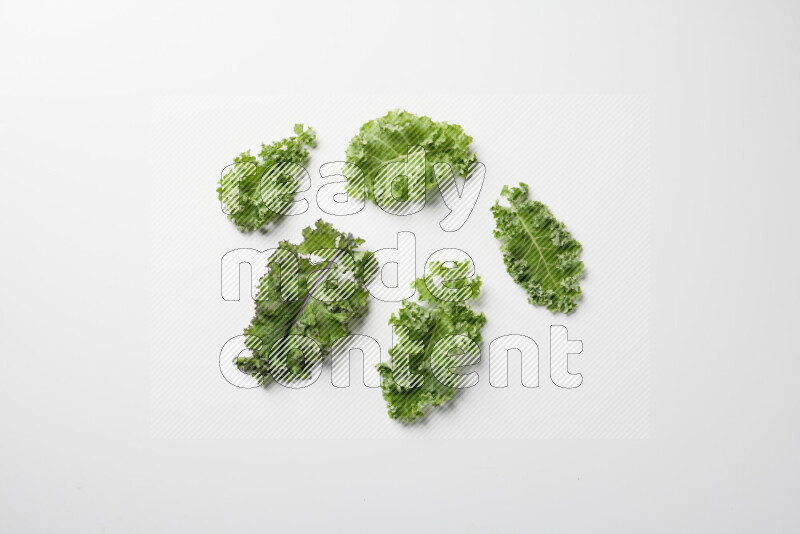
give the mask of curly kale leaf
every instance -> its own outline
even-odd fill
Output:
[[[486,321],[485,315],[476,313],[467,303],[441,300],[435,296],[439,292],[430,290],[438,281],[433,278],[451,279],[467,271],[467,262],[454,262],[454,267],[446,268],[441,264],[434,264],[430,275],[416,280],[414,284],[420,295],[419,302],[404,302],[397,314],[392,314],[389,323],[397,332],[402,331],[397,343],[389,350],[390,362],[378,364],[378,369],[382,379],[381,389],[391,418],[407,423],[424,416],[430,406],[438,406],[450,400],[456,391],[454,385],[436,376],[432,364],[432,358],[444,358],[443,367],[451,368],[459,365],[458,355],[442,352],[436,356],[432,355],[437,342],[451,335],[465,336],[476,345],[481,341],[481,330]],[[457,282],[448,282],[466,300],[477,299],[481,284],[480,276],[471,278],[462,278]],[[415,376],[414,384],[403,385],[398,374],[403,367]]]
[[[582,247],[566,229],[565,224],[558,221],[543,203],[528,199],[528,186],[522,182],[519,187],[510,188],[506,185],[502,190],[502,196],[508,200],[509,206],[501,206],[498,200],[491,209],[497,225],[494,234],[502,243],[501,249],[508,272],[514,281],[526,290],[530,304],[546,306],[549,311],[569,313],[575,309],[581,292],[578,282],[584,273],[584,264],[577,259]]]
[[[249,151],[241,153],[220,179],[217,192],[224,211],[240,231],[247,232],[261,229],[268,223],[281,215],[281,207],[292,200],[299,187],[298,176],[290,176],[286,173],[282,173],[276,165],[285,164],[304,165],[309,157],[308,147],[314,147],[316,142],[316,134],[310,127],[305,129],[302,124],[297,124],[293,127],[296,135],[268,145],[264,144],[258,156],[251,155]],[[269,180],[261,181],[270,172]]]
[[[287,380],[309,378],[311,369],[340,337],[347,335],[353,322],[365,313],[367,306],[366,283],[376,270],[374,254],[358,249],[364,240],[337,231],[331,224],[318,220],[315,226],[303,230],[303,242],[297,245],[284,241],[279,244],[278,249],[270,258],[268,271],[260,281],[255,316],[245,332],[248,337],[247,345],[253,356],[237,358],[236,363],[241,371],[254,375],[262,385],[271,374],[277,371]],[[276,356],[273,352],[276,343],[290,335],[306,336],[320,345],[321,352],[315,356],[296,351]]]
[[[375,181],[382,166],[390,162],[406,162],[409,146],[419,146],[425,150],[426,165],[425,170],[426,190],[434,185],[435,181],[430,172],[436,162],[449,164],[455,173],[466,178],[472,166],[477,160],[475,154],[470,152],[471,137],[466,134],[461,126],[444,122],[436,122],[426,116],[419,116],[406,111],[394,110],[384,116],[365,123],[360,129],[359,134],[352,139],[346,151],[347,162],[358,166],[363,172],[363,176],[349,176],[348,193],[357,199],[365,197],[374,201]],[[385,185],[393,191],[395,198],[402,200],[407,193],[399,179],[394,183]],[[383,175],[380,179],[391,180],[395,177]]]

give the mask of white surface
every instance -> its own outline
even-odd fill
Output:
[[[319,437],[416,439],[420,437],[542,437],[641,438],[649,436],[650,279],[649,106],[647,97],[502,96],[498,95],[449,97],[369,96],[307,98],[266,95],[235,98],[182,95],[153,102],[152,272],[151,286],[153,437]],[[240,302],[222,300],[220,284],[221,256],[238,248],[269,249],[285,238],[298,242],[302,229],[320,218],[362,237],[372,250],[397,246],[397,231],[411,232],[416,238],[416,273],[421,276],[429,256],[441,248],[457,248],[469,253],[483,282],[480,300],[472,306],[487,315],[476,387],[464,390],[443,409],[433,410],[420,424],[404,427],[389,419],[380,391],[363,387],[360,357],[353,359],[350,389],[333,387],[327,361],[319,381],[300,391],[274,385],[258,390],[240,390],[221,378],[219,356],[224,343],[244,330],[254,313],[248,268],[240,269]],[[470,219],[458,232],[443,232],[438,225],[449,211],[435,196],[418,214],[405,216],[390,215],[371,203],[359,213],[344,217],[326,216],[315,203],[316,193],[323,182],[317,171],[322,163],[344,159],[344,149],[363,123],[397,106],[463,125],[474,138],[473,148],[486,169],[486,180]],[[532,197],[544,201],[582,243],[587,275],[580,283],[585,294],[577,310],[568,317],[528,305],[524,291],[507,275],[493,230],[496,226],[489,210],[505,184],[515,185],[521,180],[530,184]],[[221,170],[240,152],[262,137],[278,139],[292,130],[293,117],[317,128],[319,142],[306,166],[311,175],[312,189],[297,196],[310,202],[308,212],[285,218],[266,234],[242,235],[223,215],[214,191]],[[523,334],[539,344],[540,386],[530,390],[520,384],[519,355],[511,355],[509,388],[497,389],[489,385],[489,343],[507,334]],[[570,371],[584,375],[579,388],[561,389],[550,378],[550,325],[566,325],[571,339],[583,341],[583,352],[570,356]],[[371,299],[367,316],[354,333],[367,334],[380,343],[385,360],[391,343],[390,315],[400,304]]]
[[[491,531],[718,532],[791,531],[797,522],[798,426],[797,362],[791,341],[796,319],[798,255],[795,244],[799,132],[798,5],[790,2],[692,2],[549,3],[521,6],[490,3],[395,4],[201,5],[185,3],[122,6],[109,4],[3,3],[0,7],[0,55],[3,61],[1,155],[5,174],[3,292],[0,391],[0,532],[156,532],[276,529]],[[652,269],[651,438],[643,440],[362,440],[152,440],[148,307],[151,288],[149,247],[150,97],[157,94],[269,91],[277,86],[290,93],[511,93],[650,94],[652,105]],[[547,198],[554,210],[569,209]]]

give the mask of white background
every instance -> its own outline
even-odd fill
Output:
[[[791,531],[798,520],[798,365],[792,339],[797,295],[796,211],[799,131],[798,4],[790,2],[644,2],[428,3],[241,4],[155,3],[107,4],[37,2],[0,4],[2,200],[4,249],[0,397],[0,529],[4,532],[212,532],[254,528],[265,530],[504,531],[714,532]],[[151,440],[149,312],[150,292],[150,103],[153,96],[180,93],[265,93],[276,90],[306,94],[419,93],[643,94],[651,96],[652,266],[651,438],[640,440]]]
[[[502,95],[450,96],[263,96],[217,97],[184,95],[154,99],[152,110],[153,173],[151,242],[151,335],[153,436],[161,438],[320,437],[417,439],[421,437],[516,437],[649,438],[650,281],[649,104],[645,96],[524,96]],[[410,232],[415,235],[416,259],[408,258],[420,277],[432,252],[453,247],[468,253],[483,283],[480,298],[472,307],[486,315],[482,362],[470,369],[478,373],[480,382],[416,424],[406,427],[389,420],[380,391],[364,387],[361,356],[353,356],[350,389],[334,388],[327,361],[318,382],[300,391],[273,384],[261,390],[240,390],[221,377],[220,349],[227,340],[242,333],[254,314],[249,267],[239,268],[241,300],[234,302],[221,298],[220,279],[236,278],[229,271],[221,275],[221,256],[235,249],[268,250],[286,238],[298,243],[302,229],[320,218],[366,239],[365,246],[373,250],[397,247],[397,232]],[[364,122],[397,106],[460,122],[474,138],[472,147],[486,168],[486,178],[471,217],[458,232],[444,232],[438,224],[449,211],[436,192],[420,213],[404,216],[389,215],[371,203],[359,213],[344,217],[330,216],[317,207],[316,192],[325,181],[318,175],[321,164],[344,159],[345,148]],[[530,183],[532,198],[543,199],[583,245],[587,274],[580,282],[585,294],[575,312],[567,316],[531,307],[524,291],[508,276],[493,231],[495,224],[490,209],[505,184],[517,185],[520,180]],[[294,119],[315,125],[319,141],[306,165],[311,177],[311,190],[297,195],[311,205],[306,213],[282,219],[266,233],[241,234],[224,216],[214,190],[221,171],[235,155],[264,137],[275,140],[290,134]],[[509,387],[497,390],[489,384],[489,342],[510,334],[526,335],[539,345],[540,388],[528,390],[520,382],[520,354],[510,355]],[[571,338],[583,341],[583,351],[570,357],[569,371],[582,374],[585,382],[575,389],[560,388],[550,378],[550,325],[566,325]],[[400,303],[370,299],[367,316],[352,332],[370,336],[380,344],[384,359],[392,342],[388,319]]]

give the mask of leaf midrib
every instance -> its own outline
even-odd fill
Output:
[[[523,218],[516,208],[512,202],[510,207],[521,223],[526,232],[529,236],[537,251],[541,259],[546,271],[549,278],[555,283],[557,283],[555,279],[550,271],[548,264],[541,250],[535,237]]]

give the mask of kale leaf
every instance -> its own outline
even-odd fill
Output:
[[[442,293],[434,289],[441,279],[457,293],[456,297],[465,301],[477,299],[481,284],[480,277],[463,278],[469,264],[465,262],[453,262],[453,267],[446,268],[442,263],[432,263],[429,275],[415,280],[414,285],[419,293],[419,303],[405,301],[396,315],[392,314],[389,323],[399,333],[397,343],[389,350],[390,362],[380,363],[378,367],[382,380],[381,389],[391,418],[407,423],[423,417],[430,406],[439,406],[452,398],[456,391],[455,385],[435,373],[432,363],[437,358],[443,359],[436,366],[451,368],[459,366],[459,357],[447,351],[440,351],[438,355],[434,355],[434,349],[439,341],[448,336],[455,335],[467,337],[476,348],[481,339],[481,330],[486,321],[484,314],[474,312],[466,302],[442,300],[436,297]],[[414,376],[413,383],[398,376],[402,369]]]
[[[362,198],[366,195],[368,199],[375,201],[375,181],[382,166],[390,162],[406,162],[409,146],[418,146],[424,148],[426,161],[425,172],[426,181],[425,190],[433,186],[436,181],[431,175],[431,169],[435,163],[448,163],[457,175],[465,178],[476,161],[476,155],[470,152],[471,137],[466,134],[461,126],[444,122],[436,122],[426,116],[419,116],[406,111],[396,110],[388,113],[384,116],[365,123],[346,149],[346,162],[359,166],[364,176],[348,176],[348,193],[355,198]],[[384,185],[392,190],[396,198],[402,199],[405,192],[398,189],[400,181],[396,183]],[[393,176],[382,175],[380,179],[393,180]]]
[[[298,246],[283,240],[269,260],[269,269],[259,282],[255,316],[245,331],[248,346],[253,356],[237,358],[236,363],[239,369],[258,378],[261,385],[274,372],[279,372],[285,380],[304,379],[310,376],[309,371],[340,337],[347,335],[353,322],[365,313],[367,306],[366,283],[376,271],[376,263],[373,253],[359,249],[363,239],[339,232],[331,224],[318,220],[314,227],[303,229],[303,241]],[[276,343],[292,335],[306,336],[316,342],[322,351],[315,355],[304,354],[300,351],[274,352]]]
[[[309,157],[308,147],[314,147],[316,143],[316,134],[310,127],[305,129],[302,124],[296,124],[293,129],[296,135],[268,145],[264,144],[258,156],[251,155],[249,151],[241,153],[220,179],[217,194],[230,221],[234,222],[240,231],[249,232],[262,229],[269,222],[281,216],[287,202],[292,200],[299,187],[298,176],[281,172],[281,164],[305,165]],[[261,181],[269,173],[268,180]]]
[[[496,222],[495,237],[499,239],[507,271],[515,282],[526,290],[530,304],[546,306],[549,311],[569,313],[575,309],[581,292],[578,282],[584,273],[584,263],[577,259],[582,247],[568,232],[564,223],[558,221],[545,204],[528,198],[528,186],[522,183],[517,187],[504,186],[501,194],[509,201],[509,206],[501,206],[499,199],[491,209]]]

